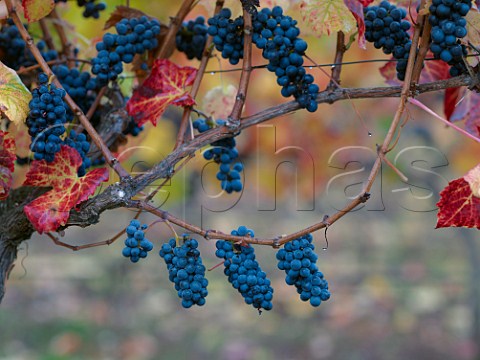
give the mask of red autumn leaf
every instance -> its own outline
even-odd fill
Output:
[[[69,217],[69,213],[72,208],[78,204],[86,200],[96,189],[101,182],[108,180],[108,169],[105,168],[95,169],[89,172],[83,177],[79,178],[77,174],[78,167],[82,164],[82,159],[76,150],[68,146],[62,146],[60,152],[56,154],[55,159],[52,163],[48,163],[44,160],[38,161],[33,161],[32,165],[26,176],[27,178],[23,185],[42,187],[51,187],[52,189],[25,206],[24,211],[27,217],[39,233],[47,232],[56,230],[60,225],[65,225]]]
[[[157,119],[161,117],[168,105],[172,104],[178,106],[190,106],[196,103],[185,88],[193,84],[197,70],[191,67],[180,67],[166,59],[157,59],[154,63],[151,73],[141,86],[136,89],[127,104],[127,110],[130,115],[133,116],[138,125],[140,126],[149,121],[156,126]]]
[[[353,15],[357,23],[358,31],[358,44],[360,48],[365,49],[366,47],[365,30],[365,26],[363,8],[369,5],[374,0],[344,0],[344,2],[347,7]]]
[[[358,2],[359,2],[365,7],[369,6],[372,2],[373,3],[374,0],[358,0]]]
[[[29,23],[37,21],[43,18],[49,14],[53,10],[55,6],[54,0],[22,0],[22,5],[24,9],[25,16]]]
[[[440,210],[437,216],[437,224],[436,228],[447,227],[461,227],[476,228],[480,229],[480,164],[467,173],[464,177],[451,181],[446,188],[442,191],[440,200],[437,204]]]
[[[381,75],[385,78],[385,82],[389,85],[392,86],[396,86],[401,85],[401,83],[397,78],[396,73],[397,75],[396,66],[396,62],[392,61],[389,61],[383,66],[379,69]]]
[[[446,79],[450,77],[449,72],[450,66],[443,61],[437,60],[430,60],[424,62],[424,66],[421,73],[420,79],[419,83],[434,82],[432,81],[442,80]],[[433,54],[429,51],[426,56],[428,58],[433,58]]]
[[[458,98],[457,96],[458,101],[453,105],[454,107],[453,111],[450,116],[449,120],[452,122],[465,122],[465,129],[470,133],[476,136],[480,136],[480,94],[469,90],[464,88],[459,90]]]
[[[449,65],[442,61],[432,60],[430,61],[425,61],[422,70],[420,77],[419,83],[423,83],[446,79],[450,77],[449,74]],[[387,84],[394,86],[402,84],[396,77],[396,61],[390,61],[380,68],[380,73],[385,79]],[[427,54],[427,58],[434,57],[430,52]],[[390,60],[395,60],[392,56]]]
[[[12,184],[13,179],[12,174],[14,170],[14,162],[16,158],[15,151],[15,142],[13,138],[7,137],[8,133],[0,131],[0,200],[4,200],[7,197]]]
[[[445,90],[444,107],[444,113],[447,120],[451,120],[451,116],[452,116],[455,110],[457,104],[460,97],[461,92],[461,88],[459,87],[455,87],[457,88],[449,88]]]

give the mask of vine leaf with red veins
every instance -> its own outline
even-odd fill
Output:
[[[358,33],[358,46],[363,49],[366,49],[365,29],[365,25],[363,8],[373,1],[368,0],[363,2],[358,0],[344,0],[345,4],[350,11],[354,17],[357,23]]]
[[[446,63],[442,61],[425,61],[425,66],[423,67],[419,81],[419,83],[434,82],[432,81],[442,80],[450,78],[449,71],[450,66]],[[403,84],[396,78],[396,61],[390,61],[380,68],[380,73],[384,78],[387,84],[393,86],[397,86]],[[427,54],[427,58],[433,57],[433,53],[429,52]],[[390,60],[395,60],[392,56]]]
[[[0,115],[17,124],[23,123],[27,117],[29,110],[29,102],[32,96],[21,80],[17,73],[12,69],[0,62]]]
[[[38,161],[33,161],[30,169],[26,176],[27,178],[23,185],[42,187],[50,187],[52,189],[31,202],[25,206],[24,211],[27,217],[34,227],[40,234],[44,232],[54,231],[60,226],[65,225],[69,217],[69,213],[71,209],[88,198],[96,189],[101,182],[108,180],[108,168],[103,168],[95,169],[89,172],[84,177],[78,178],[77,171],[82,162],[82,159],[76,150],[68,146],[63,145],[59,153],[56,154],[55,159],[52,163],[48,163],[44,160]]]
[[[9,136],[7,132],[0,131],[0,200],[3,200],[8,197],[8,194],[11,187],[13,178],[12,174],[14,170],[14,163],[16,158],[15,151],[15,143],[14,139]]]
[[[54,9],[55,5],[54,0],[22,0],[22,5],[24,9],[25,16],[29,23],[37,21],[43,18],[49,14]]]
[[[300,9],[303,19],[307,24],[316,36],[329,35],[334,32],[343,31],[347,33],[355,29],[356,27],[356,22],[354,17],[342,0],[303,0],[300,4]]]
[[[437,216],[437,224],[436,228],[447,227],[464,227],[480,229],[480,164],[467,173],[464,177],[451,181],[446,188],[442,191],[440,200],[437,204],[440,210]]]
[[[167,59],[156,59],[151,72],[142,85],[137,88],[128,102],[126,107],[129,114],[135,119],[136,123],[140,126],[149,121],[154,125],[164,112],[168,105],[172,104],[178,106],[191,106],[195,104],[194,100],[185,88],[193,84],[197,71],[195,68],[178,66]]]
[[[456,100],[459,100],[454,104],[454,108],[451,113],[448,119],[452,122],[464,122],[466,131],[467,131],[475,136],[480,137],[480,108],[478,105],[480,101],[480,94],[473,91],[471,91],[466,88],[461,88],[456,96]]]

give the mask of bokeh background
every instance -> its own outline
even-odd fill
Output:
[[[206,306],[184,310],[168,277],[164,262],[154,250],[147,259],[134,265],[121,256],[123,238],[110,245],[75,252],[55,245],[48,237],[36,235],[22,245],[0,309],[0,359],[354,359],[480,359],[480,256],[478,231],[467,229],[435,229],[438,194],[451,180],[459,177],[478,163],[478,146],[421,111],[409,107],[408,120],[389,159],[410,179],[406,184],[388,167],[383,167],[372,191],[372,198],[366,205],[343,218],[326,231],[314,234],[321,269],[329,282],[332,298],[316,309],[300,300],[295,290],[284,283],[284,273],[276,269],[275,250],[257,246],[257,259],[272,281],[274,289],[274,310],[260,314],[244,301],[226,280],[221,267],[207,273],[210,283]],[[229,231],[243,224],[255,230],[257,236],[267,237],[286,234],[322,220],[324,216],[333,213],[359,192],[374,159],[376,145],[382,142],[399,99],[374,99],[321,105],[317,114],[300,111],[244,131],[237,139],[245,171],[245,191],[239,195],[220,195],[214,166],[206,164],[199,154],[157,195],[156,202],[164,209],[202,227]],[[125,165],[136,173],[144,171],[170,152],[182,109],[170,108],[156,128],[150,127],[123,149],[131,155]],[[92,44],[100,39],[103,23],[115,6],[126,2],[110,0],[101,20],[83,20],[74,2],[70,2],[60,10],[70,24],[68,32],[86,58],[92,55]],[[85,229],[69,228],[61,239],[76,245],[109,239],[124,228],[135,213],[126,209],[103,213],[100,224]],[[252,114],[283,101],[273,76],[265,70],[254,70],[244,115]],[[364,63],[343,67],[342,87],[383,86],[378,70],[382,63]],[[206,92],[214,86],[236,84],[239,72],[218,73],[233,67],[213,57],[199,96],[199,109]],[[131,1],[131,5],[159,18],[166,25],[179,6],[179,1]],[[309,37],[309,55],[319,64],[329,64],[334,56],[335,36],[321,38]],[[158,222],[147,233],[157,249],[173,235],[166,225]],[[344,61],[387,58],[369,46],[366,52],[353,44]],[[209,268],[216,265],[214,241],[200,241],[204,264]],[[442,115],[443,93],[422,95],[420,99]],[[330,79],[319,70],[311,70],[322,89]],[[207,14],[206,7],[198,6],[188,18]],[[174,54],[172,60],[183,65],[189,63],[183,54]],[[141,214],[140,221],[149,224],[156,220],[151,215]],[[122,87],[131,90],[132,80],[127,72]],[[264,64],[259,52],[254,51],[254,64]],[[294,5],[287,12],[296,18],[300,16]],[[21,183],[22,171],[18,171],[17,183]]]

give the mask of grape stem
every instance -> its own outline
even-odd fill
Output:
[[[51,50],[56,50],[53,41],[50,30],[48,27],[48,25],[45,18],[43,18],[39,20],[39,22],[43,35],[43,39],[47,45],[47,47]]]
[[[428,15],[422,15],[420,13],[417,19],[417,23],[423,24],[423,28],[422,35],[420,42],[420,46],[418,54],[414,67],[412,77],[412,81],[414,84],[418,84],[421,72],[427,53],[429,49],[430,41],[430,37],[431,25],[428,19]]]
[[[186,16],[192,9],[194,5],[194,0],[184,0],[176,16],[171,18],[167,33],[161,45],[154,53],[154,58],[167,58],[170,52],[174,47],[176,35],[183,21]]]
[[[52,19],[52,22],[57,33],[60,39],[62,46],[62,54],[68,59],[74,59],[74,51],[73,44],[69,41],[64,28],[65,24],[60,18],[56,8],[54,8],[48,17]],[[72,60],[68,60],[68,67],[71,68],[75,66],[75,62]]]
[[[212,54],[213,48],[211,45],[213,41],[212,37],[208,36],[205,47],[205,50],[202,56],[201,62],[195,78],[190,92],[190,96],[195,99],[197,95],[209,60]],[[186,131],[189,124],[192,107],[186,107],[184,110],[181,121],[177,136],[176,143],[174,149],[176,149],[183,144],[185,136]],[[214,13],[215,15],[218,14],[223,7],[225,1],[221,0],[216,2],[216,7]]]
[[[332,90],[339,86],[341,81],[340,82],[340,78],[342,67],[342,63],[344,55],[347,49],[345,45],[345,34],[340,30],[337,34],[336,52],[333,63],[338,64],[332,67],[331,79],[329,84],[327,88],[328,90]]]
[[[235,132],[240,124],[240,118],[246,99],[247,91],[251,72],[252,44],[252,35],[253,31],[251,14],[243,7],[244,33],[244,42],[242,70],[238,89],[234,105],[231,113],[228,117],[227,126],[231,127]]]
[[[45,234],[57,245],[60,246],[65,247],[73,251],[77,251],[89,248],[107,245],[111,244],[117,240],[126,232],[123,228],[122,230],[113,237],[107,240],[98,242],[81,245],[75,246],[76,245],[71,245],[60,240],[56,236],[49,232]]]

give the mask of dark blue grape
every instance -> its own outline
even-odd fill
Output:
[[[459,40],[467,35],[466,22],[465,17],[472,5],[470,0],[444,0],[440,2],[437,0],[430,5],[429,10],[431,14],[435,14],[435,16],[429,15],[429,21],[432,26],[431,33],[432,42],[430,48],[436,59],[440,59],[450,65],[450,76],[456,76],[467,72],[463,57],[467,54],[466,48]]]
[[[122,251],[124,257],[130,258],[131,262],[136,263],[142,258],[146,258],[148,254],[153,248],[153,244],[145,237],[144,230],[147,229],[147,225],[141,225],[139,221],[134,218],[126,229],[127,238],[125,241],[125,246]]]
[[[77,134],[77,131],[71,130],[69,134],[68,138],[65,139],[65,145],[70,146],[78,152],[82,159],[82,163],[77,172],[79,177],[85,176],[87,170],[92,164],[91,159],[87,156],[90,149],[90,144],[87,140],[86,135],[82,133]]]
[[[233,163],[238,157],[238,152],[235,139],[233,137],[220,140],[212,143],[212,148],[205,151],[203,156],[207,160],[212,160],[218,164],[219,164],[219,171],[217,174],[217,178],[221,184],[221,188],[228,193],[237,192],[242,191],[243,187],[240,174],[244,168],[239,162]],[[215,124],[203,119],[198,119],[193,122],[193,127],[202,133],[212,128]],[[221,126],[225,125],[225,120],[217,120],[216,125]]]
[[[60,136],[65,133],[66,112],[63,100],[66,94],[63,89],[59,89],[53,84],[48,84],[48,76],[42,72],[38,77],[39,87],[32,90],[32,98],[29,104],[30,111],[26,121],[28,131],[32,141],[30,148],[34,155],[34,160],[45,160],[48,162],[52,162],[56,153],[61,149],[61,141]]]
[[[194,239],[190,239],[185,233],[180,241],[182,243],[179,247],[175,239],[170,239],[169,243],[163,244],[159,253],[166,263],[169,274],[169,279],[174,284],[179,296],[182,300],[182,307],[189,308],[195,305],[201,306],[205,304],[206,300],[205,298],[208,294],[207,286],[209,281],[205,278],[205,267],[202,263],[202,261],[198,247],[198,242]]]
[[[198,58],[196,59],[200,60],[202,58],[206,43],[208,26],[205,23],[204,17],[200,16],[195,19],[196,20],[191,20],[183,24],[179,30],[176,35],[176,45],[178,50],[185,53],[188,59]]]
[[[255,259],[254,248],[250,245],[237,245],[224,240],[218,240],[216,243],[216,256],[224,260],[224,272],[232,286],[240,292],[246,303],[251,305],[260,311],[261,309],[268,310],[272,310],[273,289],[270,280],[266,277],[266,273],[262,271],[258,263]],[[231,234],[237,236],[247,236],[254,237],[253,231],[241,225],[237,230],[233,230]]]
[[[108,84],[108,81],[117,79],[118,75],[123,72],[123,67],[122,62],[127,63],[131,63],[135,55],[156,48],[158,44],[156,37],[160,32],[160,23],[156,20],[149,20],[145,15],[139,18],[123,19],[115,25],[117,34],[106,33],[103,37],[102,41],[96,44],[96,48],[98,52],[96,57],[92,59],[92,73],[97,75],[96,82],[97,87],[102,87]]]
[[[383,1],[377,6],[369,6],[364,9],[364,14],[367,19],[374,19],[365,23],[365,37],[367,41],[374,43],[375,48],[382,49],[385,54],[392,54],[394,58],[398,60],[396,68],[397,72],[397,78],[404,81],[407,60],[408,58],[409,48],[411,44],[410,36],[406,31],[410,29],[411,25],[408,21],[403,20],[407,14],[405,10],[389,3],[388,1]]]
[[[328,290],[328,282],[325,280],[322,272],[320,272],[316,264],[318,257],[314,252],[314,248],[312,235],[308,234],[285,244],[284,248],[279,250],[276,255],[278,261],[278,268],[285,271],[287,273],[285,280],[288,285],[294,285],[300,295],[301,301],[309,301],[312,306],[319,306],[322,301],[327,301],[330,297],[330,293]]]
[[[25,42],[22,38],[18,29],[11,20],[8,20],[6,24],[2,26],[0,33],[0,48],[2,53],[1,61],[6,65],[16,70],[22,67],[28,67],[36,64],[37,63],[33,55],[27,47]],[[40,40],[36,44],[43,58],[47,61],[58,59],[58,53],[54,50],[47,49],[46,43],[42,40]],[[28,29],[28,23],[24,26]]]
[[[271,9],[264,8],[254,16],[252,25],[254,30],[252,37],[253,41],[262,52],[263,57],[269,61],[267,69],[277,75],[277,82],[282,88],[281,92],[282,96],[287,97],[293,96],[300,106],[310,112],[316,111],[318,107],[316,100],[319,89],[317,85],[313,84],[313,77],[307,73],[303,65],[304,61],[303,58],[307,49],[308,45],[303,39],[299,38],[300,30],[296,27],[297,22],[290,17],[283,14],[283,9],[278,6]]]

